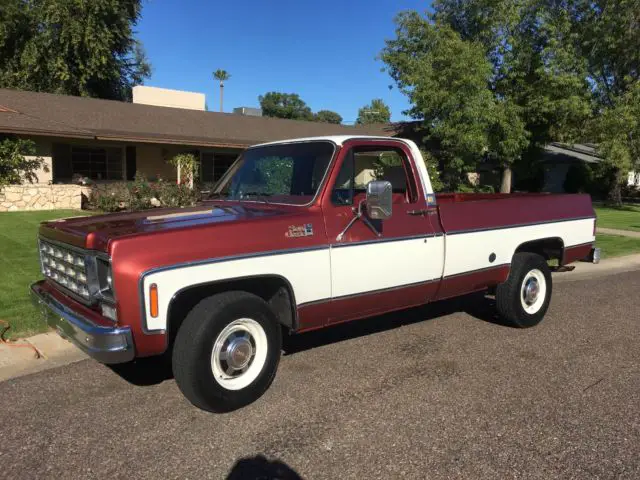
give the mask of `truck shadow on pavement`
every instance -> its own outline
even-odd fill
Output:
[[[239,459],[228,474],[225,480],[246,480],[250,479],[273,480],[302,480],[302,477],[294,470],[286,464],[278,460],[269,460],[265,457],[261,455]]]
[[[494,299],[482,292],[477,293],[403,310],[397,311],[374,317],[348,322],[311,332],[297,335],[285,336],[283,340],[283,350],[285,355],[293,354],[310,349],[376,333],[456,313],[463,312],[477,319],[498,325],[507,326],[499,317],[496,312]]]
[[[370,318],[348,322],[314,331],[297,335],[283,335],[283,355],[291,355],[311,349],[355,338],[361,337],[428,320],[456,313],[463,312],[479,320],[499,325],[506,325],[498,316],[495,309],[495,301],[481,292],[408,309],[398,311]],[[118,365],[110,365],[109,368],[129,383],[139,386],[146,386],[155,385],[173,378],[169,355],[138,359],[130,363]]]

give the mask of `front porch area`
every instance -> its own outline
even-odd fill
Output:
[[[44,160],[43,167],[36,172],[37,182],[6,186],[0,193],[0,212],[30,210],[77,209],[85,208],[92,194],[105,194],[123,189],[125,183],[134,179],[136,173],[140,173],[151,182],[161,181],[174,182],[178,179],[177,169],[168,163],[170,159],[180,153],[194,154],[199,161],[198,184],[205,188],[218,181],[236,159],[241,149],[141,143],[122,143],[93,141],[89,140],[33,137],[36,147],[36,156]]]

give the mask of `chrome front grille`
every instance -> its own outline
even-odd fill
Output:
[[[42,271],[44,275],[65,289],[77,295],[86,301],[90,300],[89,286],[87,276],[87,256],[82,252],[40,239],[39,244],[40,256]]]

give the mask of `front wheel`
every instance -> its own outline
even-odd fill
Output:
[[[234,410],[255,401],[267,390],[275,376],[281,353],[281,331],[274,314],[266,302],[255,295],[245,292],[225,292],[204,299],[189,312],[179,330],[175,340],[172,359],[174,376],[181,391],[194,405],[204,410],[220,412]]]
[[[498,312],[502,318],[517,327],[526,328],[537,325],[543,318],[548,308],[552,292],[552,281],[551,272],[547,263],[543,257],[537,254],[522,252],[514,255],[509,276],[506,282],[498,286],[496,290],[496,304]]]

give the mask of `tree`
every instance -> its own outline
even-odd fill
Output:
[[[335,124],[341,124],[343,119],[338,113],[328,110],[321,110],[315,113],[313,118],[315,122],[319,122]]]
[[[33,141],[9,137],[1,138],[0,145],[0,188],[6,185],[15,184],[20,184],[25,180],[32,183],[38,180],[35,171],[44,166],[44,159],[36,155],[36,148]]]
[[[356,123],[361,125],[385,123],[390,123],[391,112],[389,106],[381,99],[374,99],[371,103],[359,109]]]
[[[194,182],[199,177],[199,160],[193,153],[180,153],[170,158],[167,163],[173,166],[177,169],[177,185],[187,185],[189,188],[193,188]]]
[[[640,169],[640,129],[638,125],[640,110],[640,25],[639,20],[640,0],[616,0],[602,1],[571,0],[566,6],[571,20],[574,48],[579,51],[587,66],[587,77],[593,96],[593,113],[587,132],[592,142],[594,137],[600,143],[598,150],[605,161],[605,169],[613,173],[613,180],[610,184],[609,199],[621,205],[621,189],[629,169]]]
[[[0,11],[0,87],[82,96],[121,100],[131,98],[131,87],[142,83],[150,74],[150,68],[141,45],[134,37],[133,27],[137,24],[141,10],[141,0],[113,0],[96,2],[80,0],[3,0]]]
[[[300,98],[298,94],[274,92],[268,92],[263,96],[259,96],[259,100],[263,115],[269,117],[300,120],[306,120],[310,121],[314,118],[311,110],[304,101]]]
[[[478,162],[486,155],[497,145],[504,139],[512,139],[514,145],[520,145],[523,134],[519,121],[511,124],[504,117],[514,109],[504,101],[496,101],[489,87],[492,71],[490,62],[485,58],[482,45],[478,42],[464,41],[457,32],[445,25],[434,23],[414,12],[406,12],[397,17],[397,38],[389,41],[381,56],[389,72],[401,91],[407,95],[412,106],[407,113],[412,117],[423,122],[427,145],[442,166],[446,185],[452,189],[457,189],[464,180],[464,173],[473,170]],[[509,160],[513,159],[513,152],[509,152]]]
[[[503,168],[502,191],[509,192],[511,183],[512,166],[515,162],[529,161],[542,146],[552,140],[569,140],[578,136],[590,111],[589,85],[584,75],[585,67],[572,43],[571,23],[560,3],[543,0],[523,0],[516,2],[504,0],[441,0],[434,3],[434,11],[425,18],[414,12],[405,12],[397,18],[397,38],[389,41],[381,56],[399,87],[413,102],[409,112],[415,118],[422,119],[435,153],[454,169],[471,168],[475,162],[488,157]],[[439,89],[434,95],[428,91],[434,85]]]
[[[629,89],[624,93],[612,97],[613,105],[603,111],[594,125],[596,135],[599,142],[598,151],[609,165],[615,170],[615,180],[609,193],[609,199],[618,205],[622,204],[621,186],[627,178],[627,173],[631,170],[640,171],[640,81],[626,87]]]
[[[587,73],[598,105],[610,107],[617,103],[617,99],[633,88],[635,83],[640,80],[640,0],[570,0],[564,6],[570,19],[573,44],[587,64]]]
[[[223,112],[223,100],[224,82],[228,81],[232,77],[226,70],[218,69],[213,74],[214,79],[219,82],[220,92],[220,112]]]

